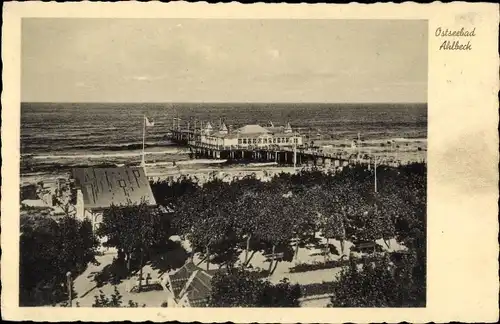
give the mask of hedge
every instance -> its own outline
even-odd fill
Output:
[[[290,273],[297,273],[311,271],[341,267],[349,265],[349,259],[343,259],[341,260],[332,260],[324,262],[304,263],[298,264],[289,270]],[[354,259],[357,263],[361,263],[365,260],[369,261],[374,260],[381,256],[375,254],[371,256],[355,257],[351,256],[351,259]]]
[[[310,296],[321,295],[332,293],[334,288],[335,282],[332,281],[330,282],[314,283],[305,285],[301,285],[302,297],[306,297]]]

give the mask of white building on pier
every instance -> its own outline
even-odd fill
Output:
[[[228,128],[223,122],[218,129],[214,129],[210,123],[207,123],[201,132],[200,139],[201,144],[211,145],[225,147],[253,148],[275,146],[284,147],[301,146],[303,142],[302,136],[293,130],[289,123],[283,127],[263,127],[257,124],[247,125],[230,132]]]

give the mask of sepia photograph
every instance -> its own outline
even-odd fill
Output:
[[[21,24],[20,218],[19,271],[19,306],[75,307],[426,307],[427,126],[428,24],[427,20],[265,19],[199,19],[23,18]]]
[[[170,2],[64,3],[31,1],[6,3],[2,11],[1,178],[0,188],[2,319],[16,321],[99,321],[233,323],[394,323],[499,322],[498,242],[499,124],[498,31],[500,19],[498,5],[475,3],[309,5]]]

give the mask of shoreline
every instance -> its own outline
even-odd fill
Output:
[[[149,178],[159,178],[168,179],[174,177],[196,175],[204,178],[215,173],[221,174],[225,177],[241,174],[262,173],[273,173],[293,169],[293,166],[281,165],[272,165],[272,163],[245,162],[241,161],[230,162],[214,159],[191,159],[189,155],[189,148],[180,146],[168,146],[164,147],[152,148],[145,152],[146,160],[146,170]],[[123,152],[109,151],[86,151],[51,152],[21,155],[21,167],[20,174],[21,186],[41,181],[49,183],[54,182],[59,178],[67,178],[71,169],[77,167],[88,167],[132,165],[139,165],[141,161],[142,150],[128,150]],[[342,140],[329,140],[327,144],[322,141],[317,143],[322,151],[336,154],[351,155],[355,154],[370,155],[397,160],[404,164],[414,162],[426,161],[427,151],[427,138],[414,138],[392,137],[393,138],[362,140],[359,147],[351,147],[352,141]],[[311,167],[307,165],[299,165],[296,170]],[[393,145],[398,145],[396,149]]]

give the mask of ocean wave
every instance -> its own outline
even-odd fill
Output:
[[[64,145],[59,145],[55,144],[51,145],[46,143],[22,143],[22,151],[27,154],[39,152],[40,153],[46,152],[49,147],[51,152],[70,151],[84,150],[89,151],[119,151],[142,150],[142,142],[127,142],[125,143],[117,143],[113,144],[101,143],[76,144]],[[163,141],[159,142],[149,142],[144,144],[146,149],[162,148],[167,149],[171,147],[174,150],[179,150],[179,146],[169,141]]]
[[[89,153],[91,152],[83,153],[79,153],[59,155],[58,154],[42,155],[27,154],[23,154],[23,156],[38,160],[47,160],[70,159],[96,159],[117,158],[138,157],[142,155],[142,151],[135,151],[131,152],[111,153]],[[185,151],[172,149],[170,150],[155,151],[145,152],[145,156],[158,155],[173,155],[171,154],[180,155],[188,154],[190,153]]]
[[[137,134],[126,133],[126,134],[102,132],[89,133],[87,132],[68,132],[50,133],[49,131],[45,131],[45,133],[35,132],[21,132],[21,139],[25,142],[30,144],[35,143],[43,143],[48,141],[56,143],[60,143],[75,142],[80,143],[84,142],[97,143],[105,143],[109,145],[113,143],[126,141],[142,141],[142,134],[137,133]],[[149,134],[146,138],[148,141],[155,140],[167,139],[166,135],[162,133],[158,134]]]

